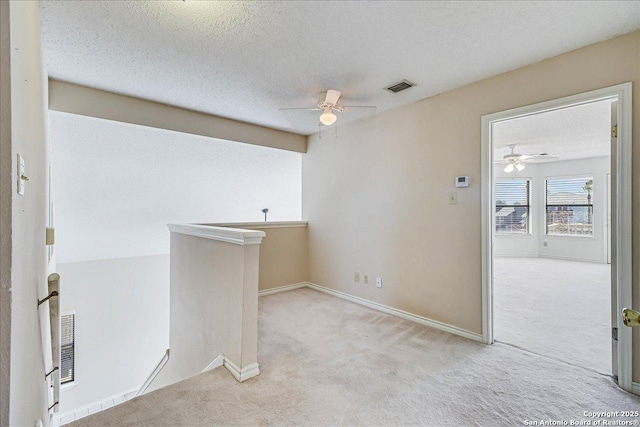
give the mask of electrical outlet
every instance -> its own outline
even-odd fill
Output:
[[[543,243],[544,248],[545,247],[549,246],[548,245],[548,244],[545,240]]]
[[[364,275],[364,284],[369,284],[369,277],[368,275]]]
[[[457,204],[457,194],[456,192],[453,192],[449,193],[449,203],[450,205],[454,205]]]
[[[354,275],[354,282],[358,282],[360,281],[360,277],[358,272],[355,272]]]
[[[382,286],[382,280],[379,276],[377,279],[376,277],[376,284],[377,288],[381,288]]]

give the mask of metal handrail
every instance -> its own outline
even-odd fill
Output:
[[[57,291],[51,291],[48,296],[41,300],[38,300],[38,306],[39,306],[53,297],[57,297],[59,295]]]
[[[51,328],[51,337],[52,361],[53,369],[45,377],[51,375],[52,386],[53,390],[53,402],[56,402],[48,409],[58,413],[59,406],[56,404],[59,402],[60,386],[60,317],[59,298],[60,275],[56,273],[53,273],[48,276],[48,287],[49,295],[43,301],[43,302],[55,296],[59,297],[49,301],[49,312]]]

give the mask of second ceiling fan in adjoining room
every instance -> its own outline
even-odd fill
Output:
[[[506,167],[502,170],[506,173],[512,173],[514,170],[521,171],[525,168],[526,164],[530,162],[537,162],[557,159],[557,157],[550,156],[548,153],[528,154],[519,154],[515,152],[516,144],[511,144],[507,146],[510,148],[511,152],[503,156],[501,160],[496,161],[497,164],[506,164]]]

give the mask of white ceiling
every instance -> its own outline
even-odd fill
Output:
[[[532,115],[495,124],[493,129],[494,159],[500,159],[506,154],[510,153],[509,144],[516,144],[515,152],[521,154],[535,154],[546,153],[556,158],[548,161],[557,161],[609,156],[610,148],[611,100],[605,100],[578,106]],[[536,163],[546,162],[541,160]]]
[[[356,105],[378,105],[377,113],[635,30],[640,29],[640,2],[576,1],[531,2],[527,1],[409,2],[384,1],[350,2],[304,1],[250,2],[174,1],[41,1],[41,13],[45,59],[49,75],[53,78],[303,134],[317,132],[317,112],[279,111],[279,107],[302,107],[315,105],[317,92],[329,89],[342,90],[344,103]],[[404,78],[419,85],[397,95],[382,89]],[[351,110],[342,114],[338,123],[344,123],[376,112]]]

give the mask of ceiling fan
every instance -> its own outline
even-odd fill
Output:
[[[557,157],[549,156],[549,153],[529,154],[521,154],[515,153],[516,144],[511,144],[507,146],[510,148],[511,152],[503,156],[502,160],[495,161],[497,163],[508,164],[503,170],[507,173],[511,173],[515,170],[522,171],[525,167],[526,163],[539,161],[540,160],[557,159]]]
[[[376,109],[376,106],[349,106],[345,105],[339,106],[337,104],[341,95],[340,91],[330,89],[325,92],[318,93],[318,97],[317,106],[312,108],[280,108],[281,111],[286,110],[299,110],[320,111],[324,111],[319,117],[319,122],[323,125],[330,126],[336,122],[337,118],[336,114],[334,112],[342,113],[347,109],[357,108]]]

